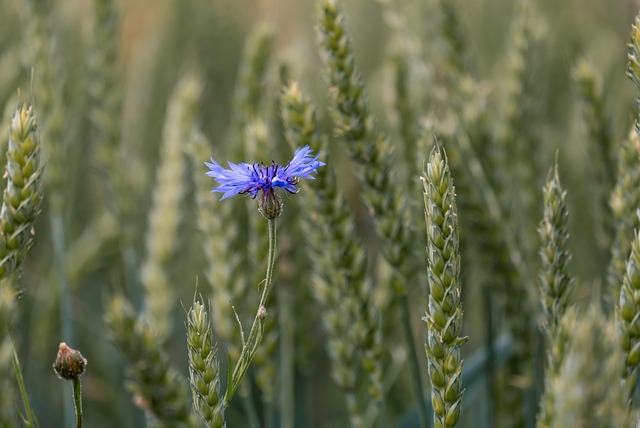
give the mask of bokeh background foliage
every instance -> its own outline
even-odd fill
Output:
[[[294,78],[315,107],[323,138],[346,203],[341,207],[355,219],[352,244],[365,250],[373,300],[381,304],[383,383],[388,426],[411,426],[418,420],[409,349],[393,294],[394,271],[383,260],[384,245],[362,201],[363,186],[334,134],[327,74],[317,40],[318,15],[315,2],[287,0],[176,0],[82,1],[2,0],[0,4],[0,89],[2,152],[6,147],[7,127],[18,103],[32,100],[41,124],[47,162],[43,209],[19,287],[23,292],[9,329],[23,369],[30,402],[43,427],[63,426],[70,386],[55,378],[50,367],[60,340],[80,350],[90,363],[83,379],[86,426],[142,426],[145,415],[126,388],[128,361],[111,339],[104,315],[114,294],[125,294],[137,310],[146,311],[155,297],[171,290],[161,344],[180,377],[188,375],[185,331],[186,311],[196,292],[212,300],[211,263],[200,232],[197,198],[203,196],[196,176],[205,172],[203,162],[172,162],[191,136],[190,127],[197,127],[216,160],[285,162],[292,157],[280,117],[282,86]],[[530,425],[535,419],[545,357],[537,323],[542,313],[538,300],[539,244],[536,229],[543,215],[543,186],[555,158],[568,196],[571,272],[576,281],[575,307],[602,302],[605,314],[614,312],[607,271],[614,226],[606,202],[616,180],[607,175],[607,157],[614,159],[637,114],[636,91],[625,75],[630,28],[639,6],[634,1],[554,0],[394,1],[345,0],[340,3],[377,128],[388,135],[395,150],[393,191],[403,195],[415,235],[416,260],[426,264],[422,187],[418,178],[436,135],[449,154],[459,207],[464,333],[470,340],[461,348],[466,365],[472,366],[490,340],[506,337],[467,390],[460,426],[522,426],[510,414],[516,404]],[[281,421],[282,406],[276,398],[285,380],[295,391],[294,415],[297,426],[349,426],[348,413],[325,350],[333,338],[323,327],[323,306],[312,295],[313,260],[302,219],[310,216],[306,193],[313,192],[314,182],[306,182],[299,196],[285,199],[285,213],[280,220],[280,250],[276,270],[273,331],[264,341],[265,353],[245,383],[263,421]],[[210,215],[237,222],[213,230],[235,229],[235,241],[221,244],[232,258],[227,268],[255,272],[248,283],[257,285],[265,262],[266,231],[249,203],[231,200],[212,205]],[[429,392],[426,357],[422,351],[427,329],[420,319],[426,307],[426,265],[413,283],[404,283],[426,396]],[[468,175],[469,153],[454,142],[467,138],[483,166],[492,193],[507,215],[499,225],[483,222],[483,201]],[[523,257],[519,288],[510,289],[513,270],[501,264],[501,235],[509,234]],[[245,285],[232,299],[242,319],[251,315],[257,298],[254,287]],[[227,412],[228,426],[248,426],[246,401],[236,398]],[[155,288],[142,266],[161,265],[165,288]],[[198,76],[192,95],[177,83],[188,74]],[[358,376],[358,399],[367,403],[367,374]],[[213,324],[223,357],[231,349]],[[501,334],[526,331],[524,345]],[[282,360],[290,363],[289,379],[278,374]],[[513,322],[514,311],[528,317],[524,323]],[[521,403],[510,403],[506,396],[523,395]],[[164,227],[171,228],[167,235],[153,236]],[[60,144],[47,146],[48,135]],[[211,306],[211,313],[228,311]],[[511,395],[505,384],[519,391]]]

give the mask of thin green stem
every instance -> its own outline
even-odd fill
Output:
[[[74,404],[76,419],[76,428],[81,428],[82,426],[83,415],[82,406],[82,394],[81,381],[79,375],[73,379],[73,392]]]
[[[36,424],[33,411],[32,411],[27,393],[24,385],[24,381],[22,373],[21,367],[15,348],[11,342],[12,354],[12,359],[14,370],[20,393],[23,402],[24,410],[24,417],[23,422],[27,428],[34,428]]]
[[[419,362],[411,325],[410,304],[409,298],[406,293],[402,298],[402,308],[401,308],[404,333],[409,346],[409,357],[412,374],[415,382],[414,385],[416,394],[416,398],[418,402],[419,424],[420,428],[424,428],[428,426],[427,416],[429,411],[426,405],[426,399],[422,382]]]
[[[275,219],[268,219],[269,241],[269,246],[266,277],[264,281],[263,290],[254,321],[250,332],[243,347],[237,363],[234,370],[224,398],[224,408],[228,406],[234,394],[238,388],[263,338],[265,320],[267,315],[265,305],[271,289],[276,250],[276,226]]]

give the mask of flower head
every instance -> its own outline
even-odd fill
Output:
[[[293,194],[299,191],[296,186],[300,178],[315,179],[312,175],[318,167],[325,166],[323,162],[317,160],[318,155],[313,156],[312,151],[308,145],[295,151],[293,159],[285,166],[281,166],[273,161],[270,166],[260,163],[249,164],[245,163],[235,164],[228,161],[229,169],[222,168],[212,157],[210,162],[204,164],[210,169],[206,174],[214,179],[219,183],[218,187],[213,188],[212,192],[219,192],[223,193],[221,200],[240,194],[247,194],[254,200],[261,191],[260,202],[261,213],[268,217],[275,218],[281,211],[282,204],[279,196],[275,194],[275,188],[279,187]]]
[[[80,352],[71,348],[64,342],[59,344],[59,349],[53,367],[56,374],[62,379],[71,380],[78,377],[84,373],[88,361],[82,356]]]

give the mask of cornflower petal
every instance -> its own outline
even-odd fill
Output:
[[[204,162],[209,169],[206,174],[218,182],[219,186],[212,189],[212,192],[219,192],[223,193],[221,200],[235,195],[248,193],[251,198],[256,198],[261,191],[262,193],[261,201],[274,197],[274,190],[276,186],[294,194],[298,192],[296,185],[300,178],[315,179],[312,175],[318,168],[326,164],[318,160],[318,154],[314,157],[308,145],[296,150],[293,159],[284,168],[274,162],[267,166],[261,163],[249,164],[245,163],[235,164],[228,161],[229,169],[222,168],[212,157],[210,162]]]
[[[290,163],[284,169],[284,171],[288,177],[297,177],[302,178],[315,179],[311,174],[316,171],[317,168],[326,164],[317,160],[319,154],[312,158],[312,151],[307,144],[305,147],[297,149],[294,154],[294,157]]]
[[[214,192],[220,192],[224,193],[221,200],[240,194],[248,192],[259,183],[257,181],[258,178],[253,166],[245,163],[237,164],[228,161],[230,169],[226,169],[221,166],[211,157],[211,163],[205,161],[205,165],[211,170],[205,173],[216,180],[221,185],[211,190]],[[257,189],[255,193],[257,194]]]

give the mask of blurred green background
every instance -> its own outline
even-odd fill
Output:
[[[319,107],[319,114],[326,123],[327,86],[315,41],[315,7],[313,1],[289,0],[119,0],[118,61],[124,99],[122,122],[123,143],[131,155],[122,167],[133,171],[136,177],[138,249],[143,256],[146,226],[168,98],[178,78],[187,71],[197,71],[205,82],[198,114],[203,131],[214,144],[213,156],[220,160],[233,151],[233,97],[244,40],[260,22],[269,22],[275,33],[275,48],[267,91],[274,97],[278,90],[278,71],[283,64]],[[594,245],[594,220],[586,208],[591,197],[586,130],[571,72],[579,57],[587,57],[601,73],[607,113],[617,140],[626,137],[636,113],[635,90],[625,75],[628,37],[639,5],[636,1],[608,0],[540,0],[535,3],[541,22],[541,43],[533,62],[536,92],[527,95],[540,114],[535,123],[545,145],[541,149],[550,168],[555,150],[559,149],[560,172],[569,194],[573,269],[580,282],[580,299],[587,300],[600,289],[596,279],[606,267],[606,260],[599,260]],[[43,427],[62,426],[62,389],[67,393],[70,385],[62,385],[50,369],[59,342],[65,340],[81,351],[90,363],[83,379],[86,422],[89,427],[139,426],[143,419],[124,387],[126,362],[109,340],[103,321],[103,307],[120,274],[113,266],[118,257],[115,242],[107,243],[91,266],[72,281],[74,338],[60,338],[59,292],[51,271],[52,257],[45,188],[45,207],[36,227],[35,243],[28,258],[22,283],[24,291],[11,332],[24,370],[29,396]],[[72,0],[52,1],[50,18],[64,108],[68,189],[64,189],[68,245],[72,245],[109,204],[95,160],[95,148],[87,134],[87,60],[91,30],[91,2]],[[392,111],[393,93],[390,60],[394,53],[393,37],[385,7],[371,0],[343,0],[358,64],[382,129],[398,140],[397,119]],[[460,3],[461,26],[468,43],[469,69],[490,93],[500,93],[514,2],[499,0],[470,0]],[[0,106],[5,106],[1,127],[3,138],[16,102],[28,100],[32,79],[39,78],[29,61],[24,6],[21,0],[0,0]],[[309,426],[344,426],[341,399],[330,377],[319,320],[307,334],[315,345],[310,359],[300,368],[300,390],[304,389]],[[185,198],[179,248],[171,272],[177,296],[187,307],[193,296],[197,276],[202,277],[204,262],[195,228],[193,199],[190,193]],[[403,367],[388,399],[391,416],[398,420],[413,407],[408,367]],[[390,7],[408,16],[409,29],[429,44],[429,16],[411,12],[429,10],[410,0],[399,0]],[[182,372],[187,374],[183,307],[174,305],[175,329],[170,345],[172,359]],[[465,323],[482,318],[479,290],[465,290]],[[470,354],[484,343],[469,326],[470,342],[464,351]],[[229,411],[230,426],[243,426],[242,410]],[[419,318],[425,307],[416,305],[415,332],[424,332]],[[413,86],[409,94],[417,97],[429,93],[430,88]],[[357,186],[345,183],[355,201]],[[287,237],[302,248],[302,239],[296,235]],[[406,190],[421,199],[418,188]]]

